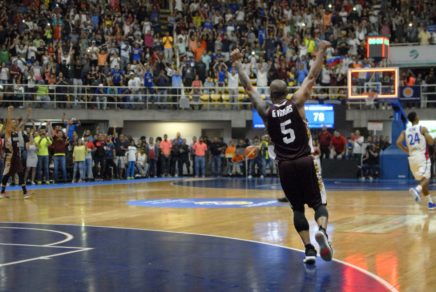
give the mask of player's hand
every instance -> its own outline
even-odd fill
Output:
[[[231,54],[231,58],[232,62],[236,62],[242,60],[243,58],[243,53],[238,49],[234,49],[236,50],[233,50]]]
[[[325,41],[321,41],[318,45],[318,47],[321,52],[325,52],[327,48],[331,47],[333,45],[329,42],[324,40]]]

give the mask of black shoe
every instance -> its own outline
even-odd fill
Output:
[[[286,203],[289,202],[288,198],[286,197],[281,197],[283,198],[278,198],[277,201],[282,203]]]
[[[316,260],[317,252],[313,245],[309,244],[308,244],[305,249],[305,257],[303,262],[308,265],[312,265],[315,264]]]
[[[320,255],[323,260],[327,261],[331,261],[333,257],[333,250],[331,246],[331,244],[328,240],[328,237],[324,230],[320,230],[316,232],[315,237],[316,240],[320,247]]]

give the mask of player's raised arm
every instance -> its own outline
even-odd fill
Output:
[[[429,134],[428,129],[425,127],[421,127],[421,131],[425,138],[428,145],[433,145],[434,143],[433,137]]]
[[[326,49],[331,46],[330,42],[322,41],[318,47],[318,52],[315,60],[311,67],[309,72],[303,82],[301,86],[294,95],[293,100],[294,98],[294,103],[298,106],[303,106],[306,100],[310,98],[312,92],[313,86],[314,86],[319,75],[322,69]]]
[[[267,103],[263,100],[258,93],[251,84],[249,78],[246,74],[241,62],[243,56],[239,49],[237,49],[232,52],[231,56],[234,63],[238,72],[240,82],[244,88],[250,99],[252,103],[258,112],[261,117],[265,120],[267,116],[268,112],[268,107]]]
[[[396,144],[398,148],[407,154],[409,154],[408,148],[403,145],[403,143],[405,139],[405,133],[403,130],[397,139]]]

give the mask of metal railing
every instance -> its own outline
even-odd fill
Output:
[[[21,84],[0,84],[0,107],[11,105],[22,107],[44,108],[49,109],[64,108],[104,110],[113,109],[134,109],[138,110],[161,109],[239,110],[251,108],[251,103],[243,88],[215,87],[183,87],[179,88],[169,87],[140,87],[110,86],[66,85],[45,85],[37,84],[33,85]],[[349,107],[362,109],[370,105],[372,101],[364,100],[347,100],[347,86],[316,86],[313,91],[312,98],[309,102],[334,103],[347,103]],[[401,99],[402,102],[419,107],[424,108],[433,103],[436,105],[436,85],[421,85],[419,89],[419,96],[412,96],[408,98]],[[269,87],[256,87],[262,98],[269,99]],[[298,90],[298,87],[289,87],[289,97]],[[364,86],[353,89],[362,92],[368,90]]]

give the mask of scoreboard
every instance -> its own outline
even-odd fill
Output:
[[[309,128],[313,129],[325,127],[330,128],[334,128],[334,109],[333,105],[310,104],[306,104],[305,107],[306,118],[308,123]],[[253,109],[253,127],[258,129],[265,128],[264,124],[261,117],[255,109]]]
[[[367,38],[366,50],[367,58],[389,58],[390,42],[389,38],[384,36],[371,36]]]

